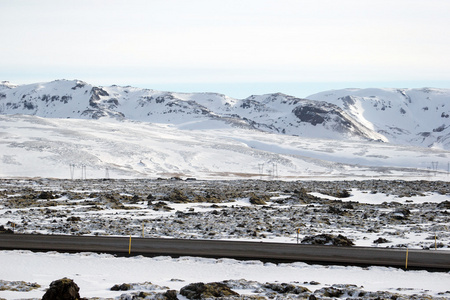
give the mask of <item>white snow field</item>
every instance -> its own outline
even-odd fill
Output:
[[[161,124],[133,121],[118,121],[110,118],[98,120],[64,119],[51,119],[25,115],[0,115],[0,178],[18,177],[91,178],[150,178],[178,176],[205,179],[231,179],[242,178],[295,180],[300,178],[323,179],[364,178],[387,178],[449,180],[448,165],[450,161],[450,151],[439,149],[408,146],[377,142],[317,139],[275,134],[241,128],[229,127],[222,122],[206,121],[183,123],[176,125]]]
[[[366,268],[354,267],[310,265],[303,263],[274,264],[257,261],[238,261],[230,259],[211,259],[191,257],[172,258],[168,257],[116,257],[105,254],[82,253],[78,254],[51,253],[34,253],[26,251],[0,251],[0,279],[11,281],[24,281],[38,284],[42,287],[27,292],[4,290],[0,290],[0,298],[8,299],[41,298],[52,281],[65,277],[73,279],[80,288],[80,296],[85,297],[115,298],[127,292],[109,290],[113,285],[125,283],[141,283],[141,288],[136,291],[146,291],[145,282],[160,286],[156,291],[163,292],[168,289],[178,290],[189,283],[200,282],[217,282],[225,280],[238,280],[243,279],[260,282],[295,283],[314,291],[323,287],[335,285],[355,285],[365,291],[384,291],[403,294],[406,300],[413,295],[423,295],[413,299],[445,299],[450,296],[450,273],[436,273],[423,271],[405,270],[381,267],[370,267]],[[248,295],[257,294],[251,286],[245,290],[233,289],[239,293]],[[179,299],[187,299],[182,296],[178,295]]]

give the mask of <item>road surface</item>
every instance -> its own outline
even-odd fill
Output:
[[[354,265],[373,265],[399,267],[411,269],[430,269],[446,271],[450,271],[450,251],[440,250],[428,250],[396,249],[365,247],[345,247],[304,245],[281,243],[254,242],[216,240],[199,240],[148,238],[132,237],[130,246],[130,237],[81,236],[55,235],[5,234],[0,234],[0,250],[7,250],[19,249],[37,251],[84,252],[109,253],[119,255],[134,255],[155,256],[159,255],[178,256],[195,256],[217,258],[229,258],[251,260],[258,260],[278,262],[288,262],[297,261],[313,263]]]

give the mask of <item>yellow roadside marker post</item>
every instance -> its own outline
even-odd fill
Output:
[[[129,244],[129,249],[128,254],[132,253],[131,252],[131,235],[130,233]]]
[[[142,238],[144,238],[144,221],[142,224]]]
[[[435,250],[437,250],[437,236],[435,232]]]
[[[408,261],[408,248],[407,246],[406,253],[406,258],[405,265],[405,269],[407,269]]]

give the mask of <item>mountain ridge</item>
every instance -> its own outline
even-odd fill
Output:
[[[187,93],[169,92],[115,85],[107,87],[95,86],[79,80],[56,80],[56,81],[23,85],[15,85],[5,81],[0,84],[0,114],[26,114],[49,118],[72,118],[91,119],[110,118],[178,125],[182,129],[191,129],[212,127],[240,127],[273,133],[304,137],[343,140],[366,140],[388,142],[409,145],[450,149],[450,127],[448,123],[450,90],[439,89],[350,89],[327,91],[309,96],[305,99],[278,93],[250,96],[244,99],[235,99],[219,93]]]
[[[434,88],[410,89],[397,89],[393,88],[377,89],[345,89],[322,92],[307,97],[310,99],[332,103],[340,107],[361,123],[379,133],[383,134],[390,142],[410,145],[450,149],[450,90]]]

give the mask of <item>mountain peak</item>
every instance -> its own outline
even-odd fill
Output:
[[[18,86],[19,85],[11,83],[8,81],[1,81],[0,84],[0,90],[3,89],[10,88],[14,88]]]

